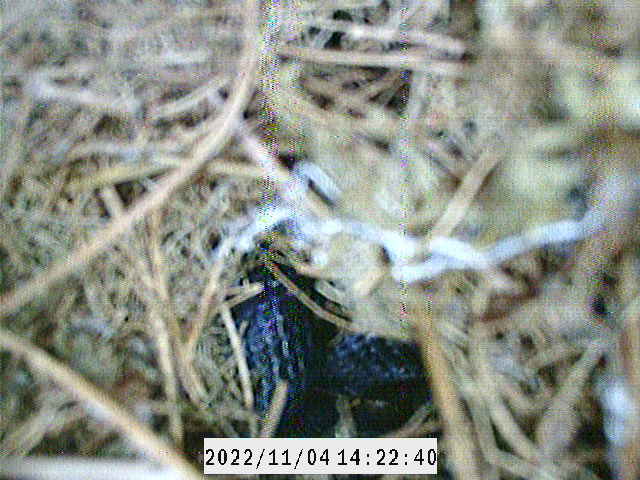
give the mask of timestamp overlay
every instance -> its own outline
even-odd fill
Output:
[[[388,474],[437,474],[437,438],[204,438],[204,474]]]

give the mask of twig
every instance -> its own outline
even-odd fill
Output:
[[[66,455],[53,455],[51,456],[38,456],[20,457],[14,456],[2,458],[0,472],[4,478],[28,478],[32,480],[49,480],[53,478],[57,480],[72,480],[80,478],[99,478],[103,480],[141,479],[152,480],[182,480],[178,474],[171,474],[158,468],[158,466],[148,461],[113,458],[90,458]]]
[[[469,398],[469,407],[473,421],[474,427],[477,433],[479,447],[484,459],[488,465],[497,467],[520,478],[531,478],[535,470],[530,463],[511,453],[499,449],[496,443],[495,434],[488,409],[484,403],[475,398]],[[495,478],[499,478],[496,473]]]
[[[39,348],[25,341],[7,329],[0,328],[0,347],[25,360],[36,370],[49,377],[68,391],[73,396],[90,407],[89,412],[98,418],[105,418],[130,441],[149,456],[158,460],[172,469],[181,473],[184,479],[199,479],[203,476],[180,454],[170,445],[125,410],[105,393],[77,374],[67,366],[52,357]]]
[[[540,462],[550,462],[568,446],[570,438],[575,435],[576,431],[559,431],[557,426],[562,425],[566,427],[567,423],[572,424],[571,420],[575,414],[574,408],[578,401],[582,391],[591,371],[609,347],[608,342],[598,339],[589,344],[580,359],[574,366],[558,392],[551,402],[547,410],[539,420],[535,435],[540,447],[541,458]]]
[[[149,258],[151,266],[151,282],[158,303],[162,310],[158,311],[157,305],[152,305],[149,317],[152,324],[156,347],[158,351],[159,364],[163,375],[164,392],[167,398],[169,410],[169,428],[173,439],[180,446],[183,441],[183,425],[179,407],[179,392],[175,365],[173,361],[181,356],[176,354],[181,346],[180,334],[173,309],[169,308],[169,295],[167,283],[166,266],[161,252],[159,235],[161,214],[160,209],[155,209],[149,217]]]
[[[321,218],[327,218],[329,214],[328,209],[316,195],[308,189],[295,189],[295,179],[279,162],[269,151],[265,145],[254,136],[243,130],[242,135],[242,145],[245,151],[250,157],[261,169],[264,172],[265,178],[274,180],[279,187],[282,195],[289,200],[297,202],[300,207],[310,209],[313,213]]]
[[[428,405],[423,405],[416,410],[405,424],[399,428],[383,436],[386,438],[404,438],[419,437],[437,431],[441,426],[440,422],[436,419],[428,421],[424,421],[432,414],[433,408]]]
[[[287,401],[287,396],[289,385],[287,381],[280,379],[277,384],[271,402],[269,409],[264,418],[264,422],[260,434],[260,438],[269,438],[273,436],[279,423]]]
[[[169,429],[173,440],[180,446],[183,441],[183,427],[178,405],[179,394],[173,359],[177,357],[172,352],[168,325],[164,322],[170,322],[160,311],[168,312],[171,316],[172,309],[168,308],[168,292],[165,280],[163,264],[158,246],[158,235],[159,211],[155,209],[150,217],[149,234],[150,242],[148,255],[152,268],[143,260],[144,256],[135,246],[122,241],[122,248],[129,253],[131,260],[137,268],[132,275],[138,277],[147,290],[154,293],[149,299],[148,303],[149,307],[150,335],[153,339],[157,352],[158,361],[163,377],[163,385],[168,404]],[[111,217],[116,218],[120,217],[124,210],[122,204],[113,187],[107,187],[100,190],[100,195],[106,206]],[[175,325],[171,332],[177,332]]]
[[[349,322],[342,318],[326,310],[317,304],[299,288],[272,262],[265,262],[265,264],[271,273],[276,277],[278,281],[284,285],[289,292],[293,295],[305,306],[317,316],[335,325],[348,331],[352,331],[353,329]]]
[[[239,375],[243,393],[245,406],[249,410],[253,409],[254,400],[250,374],[243,348],[242,341],[236,327],[230,312],[228,308],[221,308],[221,316],[228,334],[236,362],[238,366]]]
[[[101,253],[112,245],[113,241],[142,219],[152,210],[167,201],[173,192],[186,182],[214,156],[219,153],[229,140],[237,125],[237,121],[250,99],[259,58],[256,42],[259,26],[259,5],[253,0],[245,0],[247,9],[244,45],[238,68],[238,82],[228,101],[212,126],[210,132],[193,150],[191,160],[160,182],[156,188],[119,218],[113,220],[103,229],[95,234],[89,242],[78,248],[67,257],[57,262],[47,271],[31,279],[25,284],[15,288],[0,298],[0,316],[10,314],[36,297],[43,294],[55,283],[62,280],[74,272],[85,267]]]
[[[344,32],[355,40],[362,38],[372,39],[380,42],[403,41],[425,46],[432,49],[441,50],[452,55],[459,55],[465,51],[465,44],[460,40],[448,36],[412,29],[407,30],[377,25],[373,26],[358,24],[351,22],[335,20],[331,20],[324,18],[313,18],[305,19],[303,18],[295,21],[300,25]]]
[[[457,477],[463,479],[481,479],[477,462],[478,452],[469,420],[464,412],[463,404],[454,384],[452,371],[444,352],[437,332],[434,326],[433,316],[425,307],[421,306],[407,312],[417,332],[416,339],[420,346],[426,370],[429,374],[434,393],[434,397],[443,425],[447,443],[450,447],[448,453],[452,462],[453,469]]]
[[[486,149],[470,168],[447,206],[443,214],[432,229],[429,236],[432,240],[442,236],[447,236],[451,235],[464,216],[486,178],[496,166],[501,159],[500,148],[495,146]]]
[[[409,69],[417,71],[424,71],[435,75],[458,76],[462,70],[458,64],[446,61],[430,59],[427,51],[415,48],[402,53],[388,53],[378,52],[372,53],[352,51],[335,51],[301,47],[279,46],[278,53],[284,56],[311,62],[373,67],[374,66],[401,69]]]
[[[470,350],[473,354],[474,365],[477,372],[477,380],[479,393],[485,403],[494,426],[517,455],[529,461],[534,461],[540,456],[537,446],[526,437],[508,410],[501,395],[499,382],[487,356],[487,347],[490,331],[483,326],[481,322],[476,322],[470,333]]]

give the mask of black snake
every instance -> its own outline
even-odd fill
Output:
[[[239,324],[246,323],[245,348],[249,368],[256,380],[255,409],[262,414],[267,410],[279,379],[287,380],[289,384],[287,404],[277,434],[281,436],[321,436],[335,423],[337,415],[333,406],[337,395],[371,400],[380,405],[390,404],[393,418],[400,418],[397,408],[413,409],[428,399],[419,351],[415,345],[364,334],[339,333],[335,327],[317,317],[292,294],[262,265],[248,273],[249,281],[263,283],[262,292],[234,308],[234,316]],[[364,428],[364,434],[381,434],[385,427]],[[289,272],[299,284],[309,280]],[[380,419],[365,418],[362,422],[370,426]]]

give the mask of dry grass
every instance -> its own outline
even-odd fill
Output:
[[[448,468],[460,478],[638,478],[640,371],[638,237],[640,94],[640,14],[630,2],[567,0],[456,1],[216,2],[205,0],[52,0],[40,2],[3,0],[0,45],[2,108],[0,119],[0,465],[10,477],[20,470],[31,479],[44,469],[69,479],[84,467],[148,478],[151,459],[176,478],[198,477],[197,451],[203,436],[270,435],[284,396],[277,397],[267,422],[252,412],[252,385],[231,307],[261,290],[259,285],[237,286],[248,253],[259,239],[268,239],[274,257],[317,279],[317,290],[347,308],[352,320],[344,328],[417,341],[421,345],[442,427]],[[405,427],[389,435],[430,435],[434,421],[419,410]],[[56,457],[61,452],[94,456],[91,464]],[[339,320],[298,295],[328,321]],[[292,170],[282,160],[297,159]]]

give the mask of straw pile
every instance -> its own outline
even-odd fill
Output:
[[[317,280],[317,290],[349,311],[348,329],[415,341],[422,346],[443,434],[442,463],[459,478],[638,478],[639,473],[640,319],[637,218],[640,111],[640,9],[620,0],[516,0],[452,1],[364,0],[279,2],[188,0],[3,0],[0,51],[2,83],[0,201],[0,458],[8,476],[19,469],[31,479],[46,470],[62,478],[79,478],[84,467],[107,478],[123,475],[197,477],[201,437],[269,434],[269,429],[253,411],[251,383],[230,307],[258,293],[260,285],[237,286],[249,256],[261,241],[269,257]],[[430,436],[438,427],[426,421],[394,433]],[[92,457],[91,462],[58,457],[61,452]]]

